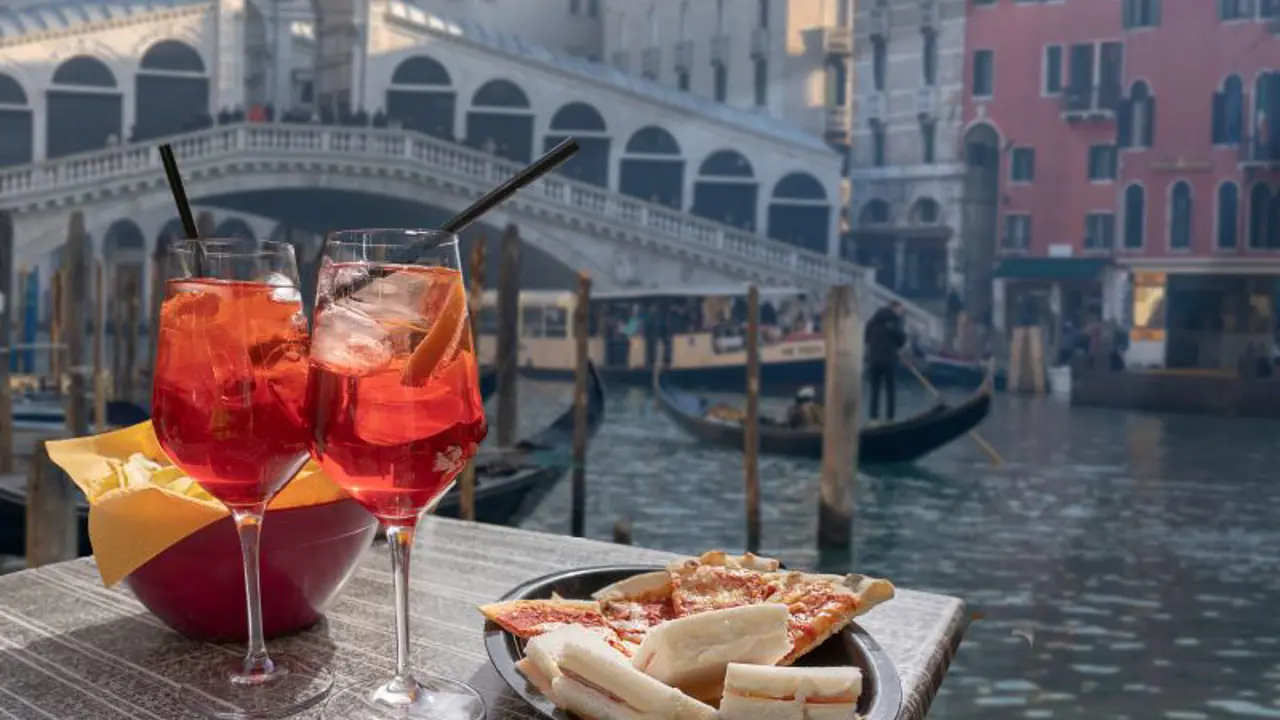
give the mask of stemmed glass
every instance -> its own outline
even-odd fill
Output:
[[[259,537],[268,502],[308,462],[308,426],[304,411],[309,341],[292,245],[265,241],[250,249],[237,241],[201,240],[170,248],[167,279],[160,315],[152,401],[154,428],[162,448],[175,464],[227,507],[236,523],[243,554],[248,623],[248,651],[243,659],[220,673],[193,673],[184,682],[183,699],[206,715],[222,718],[282,717],[321,701],[332,685],[332,675],[291,658],[269,657],[263,634],[259,581]]]
[[[448,489],[487,433],[456,236],[446,232],[410,230],[364,230],[331,233],[324,247],[317,286],[307,406],[311,416],[312,452],[328,475],[383,523],[390,549],[395,595],[397,667],[393,679],[375,687],[354,686],[335,693],[325,707],[325,717],[348,720],[384,719],[481,720],[486,710],[480,695],[465,684],[439,677],[414,675],[409,664],[409,561],[415,528],[421,516]]]

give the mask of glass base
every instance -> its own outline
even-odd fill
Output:
[[[219,670],[188,676],[180,690],[182,703],[205,717],[229,720],[256,720],[288,717],[316,705],[327,696],[333,685],[333,676],[326,670],[315,668],[296,658],[282,655],[272,657],[272,666],[268,672],[246,673],[241,659],[226,665]]]
[[[404,684],[394,680],[378,686],[358,685],[345,688],[335,693],[324,707],[322,714],[323,720],[484,720],[486,713],[485,703],[476,691],[466,684],[435,676],[425,676],[412,683]]]

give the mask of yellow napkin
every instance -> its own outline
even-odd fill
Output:
[[[161,449],[150,421],[101,435],[47,442],[48,456],[68,474],[85,495],[90,506],[88,529],[97,564],[105,585],[109,587],[175,543],[211,523],[229,515],[228,510],[174,466]],[[322,473],[312,461],[270,502],[269,510],[323,504],[346,498],[345,493]]]

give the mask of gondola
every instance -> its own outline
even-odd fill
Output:
[[[978,426],[989,413],[991,400],[990,382],[986,382],[972,397],[957,405],[940,404],[914,417],[893,423],[861,429],[859,463],[864,465],[912,462],[958,438]],[[728,412],[726,420],[708,417],[725,406],[673,388],[660,376],[653,382],[659,408],[686,432],[704,442],[742,450],[744,443],[743,425]],[[821,430],[795,429],[761,418],[759,430],[759,448],[762,453],[821,459],[823,446]]]
[[[481,451],[478,457],[475,501],[477,520],[488,523],[512,525],[524,519],[551,490],[571,465],[574,413],[571,406],[545,429],[531,437],[518,442],[514,448],[502,451]],[[26,482],[24,477],[10,475],[0,479],[0,555],[23,555],[25,551]],[[591,438],[603,424],[605,417],[605,398],[603,384],[594,367],[589,365],[587,404],[587,438]],[[456,517],[460,514],[460,492],[455,486],[440,501],[435,512],[441,516]],[[81,499],[78,506],[79,532],[79,555],[92,554],[87,531],[88,505]]]

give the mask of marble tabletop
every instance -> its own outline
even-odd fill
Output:
[[[242,645],[213,645],[183,639],[146,611],[125,588],[104,589],[91,557],[0,576],[0,720],[170,720],[192,716],[174,698],[185,674],[207,672],[242,653]],[[521,582],[560,570],[592,565],[666,562],[669,553],[493,526],[432,518],[421,524],[411,570],[412,657],[416,668],[468,682],[486,698],[491,720],[522,720],[540,717],[511,692],[491,666],[482,641],[483,620],[475,606],[496,599]],[[384,547],[371,549],[320,625],[304,633],[271,641],[268,647],[306,656],[325,655],[340,684],[388,678],[394,664],[394,619],[390,565]],[[962,600],[901,589],[895,598],[858,620],[887,651],[901,676],[905,700],[900,719],[924,718],[969,620]],[[318,710],[297,717],[319,718]]]

